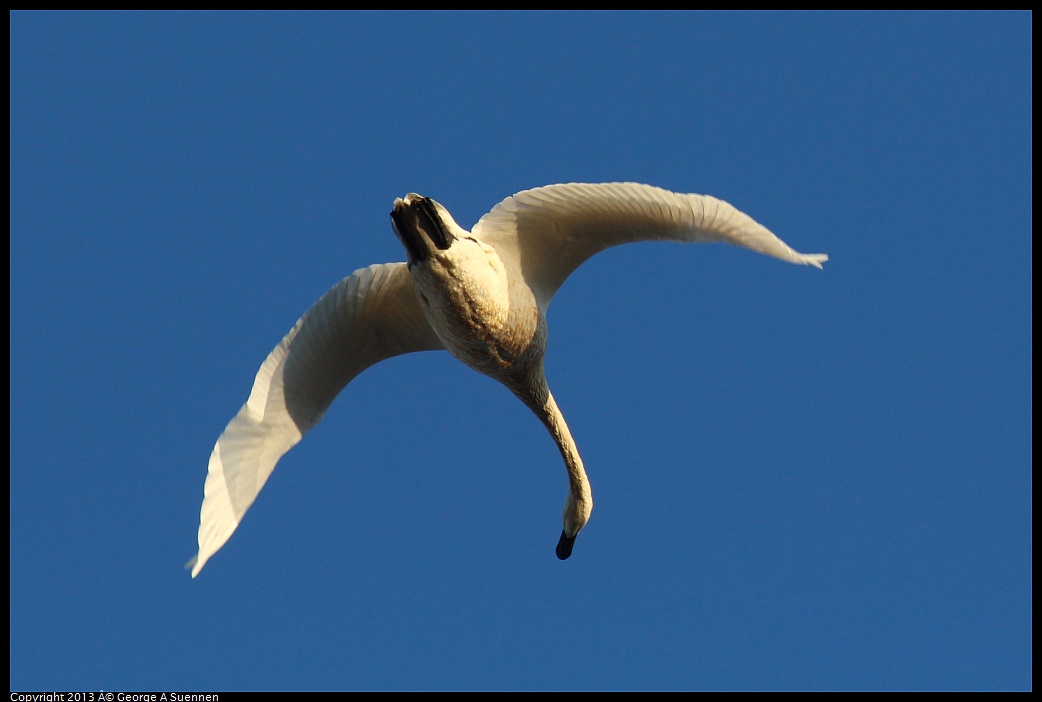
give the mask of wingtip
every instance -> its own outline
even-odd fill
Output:
[[[803,264],[815,267],[819,269],[823,269],[822,263],[827,262],[829,259],[828,255],[824,254],[802,254]]]
[[[184,569],[191,571],[191,577],[194,579],[202,569],[202,565],[199,561],[198,554],[184,564]]]

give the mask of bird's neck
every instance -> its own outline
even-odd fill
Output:
[[[592,511],[593,502],[589,481],[581,458],[566,422],[549,389],[544,378],[536,378],[527,396],[517,394],[545,425],[558,447],[565,463],[568,475],[570,492],[565,509],[565,529],[569,536],[573,536],[584,526]]]

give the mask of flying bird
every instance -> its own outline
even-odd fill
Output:
[[[570,557],[576,537],[589,520],[593,505],[591,489],[577,446],[548,386],[543,363],[547,337],[546,308],[562,283],[585,260],[608,247],[636,241],[722,242],[744,247],[791,263],[822,267],[826,254],[799,254],[758,222],[726,202],[707,195],[681,194],[637,183],[556,184],[522,191],[496,204],[469,232],[458,225],[440,202],[412,193],[393,201],[392,228],[405,249],[406,262],[378,264],[357,270],[330,289],[305,313],[261,365],[247,401],[221,434],[210,456],[198,532],[198,553],[187,565],[193,578],[232,535],[282,456],[313,428],[342,389],[363,370],[385,359],[410,352],[446,350],[469,367],[504,384],[542,421],[562,453],[569,485],[556,555],[562,560]]]

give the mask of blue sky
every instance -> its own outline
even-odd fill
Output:
[[[1031,689],[1031,151],[1031,14],[11,14],[11,689]],[[554,557],[567,481],[556,447],[541,424],[506,390],[441,353],[411,354],[371,368],[348,387],[315,430],[284,458],[237,533],[194,582],[181,566],[193,554],[208,453],[246,397],[260,362],[320,293],[360,266],[404,259],[387,219],[393,198],[415,191],[439,199],[465,228],[510,193],[559,181],[635,181],[727,199],[801,251],[829,253],[824,272],[717,245],[635,244],[600,253],[568,279],[551,306],[547,375],[589,470],[597,508],[566,563]]]

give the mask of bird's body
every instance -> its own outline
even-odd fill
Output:
[[[320,418],[334,398],[354,376],[380,360],[412,351],[444,349],[470,367],[502,383],[527,405],[545,425],[562,453],[570,484],[557,556],[568,558],[576,536],[589,519],[593,503],[589,483],[576,445],[546,383],[543,366],[547,337],[546,309],[553,295],[570,272],[596,252],[617,244],[650,239],[733,243],[794,263],[821,267],[826,255],[797,253],[761,225],[728,204],[709,196],[679,194],[635,183],[551,185],[519,193],[498,204],[467,233],[438,202],[413,194],[395,201],[391,222],[407,253],[407,262],[377,265],[356,271],[324,295],[297,323],[259,369],[249,399],[218,440],[211,455],[199,530],[199,553],[191,563],[193,578],[231,535],[279,460]]]

